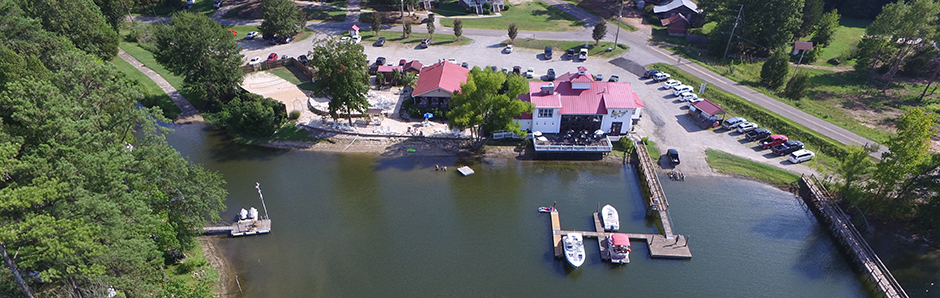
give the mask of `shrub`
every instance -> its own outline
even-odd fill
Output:
[[[804,97],[806,92],[809,87],[809,81],[807,76],[802,74],[797,74],[787,83],[784,95],[786,97],[793,100],[799,100]]]
[[[292,110],[289,114],[289,119],[291,120],[295,120],[299,118],[301,114],[301,111],[296,110]]]
[[[836,57],[828,60],[827,61],[828,64],[834,65],[838,66],[838,65],[842,64],[842,60],[838,57]]]

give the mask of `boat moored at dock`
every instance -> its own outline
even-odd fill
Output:
[[[619,230],[619,216],[617,210],[613,206],[609,205],[605,205],[602,209],[604,228],[605,231],[615,231]]]
[[[629,263],[630,261],[629,255],[631,251],[630,244],[630,239],[628,235],[620,233],[615,233],[608,236],[607,241],[608,249],[610,256],[610,261],[613,263],[618,263],[622,264]]]
[[[583,241],[582,234],[573,233],[567,235],[563,237],[564,248],[565,252],[565,256],[568,262],[572,267],[577,268],[581,266],[584,262],[585,258],[585,254]]]

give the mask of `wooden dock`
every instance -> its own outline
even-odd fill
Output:
[[[203,230],[205,234],[211,234],[221,232],[229,232],[230,235],[234,237],[270,233],[271,229],[271,219],[260,219],[258,220],[240,220],[229,226],[224,226],[204,227]]]
[[[651,258],[691,259],[691,253],[687,245],[687,237],[678,237],[678,242],[676,237],[668,238],[663,235],[651,234],[621,233],[627,235],[632,241],[643,241],[648,244]],[[551,220],[553,240],[553,245],[555,257],[563,257],[563,250],[562,237],[572,233],[580,234],[585,238],[597,238],[600,251],[600,257],[604,260],[609,260],[609,252],[607,251],[606,238],[615,232],[604,232],[599,213],[593,213],[595,227],[595,231],[562,230],[557,209],[551,211]]]
[[[813,175],[804,176],[799,180],[800,186],[800,195],[820,221],[827,224],[831,234],[848,254],[858,270],[866,276],[868,281],[874,284],[874,290],[878,292],[879,296],[891,298],[905,298],[909,297],[877,255],[869,246],[863,236],[859,233],[846,214],[837,205],[831,195]]]
[[[637,154],[640,160],[639,165],[640,175],[644,177],[644,181],[649,190],[648,201],[650,212],[656,213],[660,220],[663,231],[663,235],[668,239],[673,239],[674,236],[667,211],[669,204],[655,170],[654,164],[644,144],[637,143],[634,148],[637,148]]]

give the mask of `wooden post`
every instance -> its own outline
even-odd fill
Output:
[[[240,283],[238,279],[238,277],[236,274],[236,282],[239,289],[240,294],[242,291],[242,287],[241,289]]]

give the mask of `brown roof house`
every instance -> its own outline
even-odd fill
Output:
[[[673,0],[671,1],[665,2],[659,5],[654,6],[653,11],[660,19],[665,19],[673,16],[677,14],[682,14],[690,24],[697,21],[701,12],[695,3],[690,0]]]
[[[662,25],[667,27],[667,32],[669,36],[686,36],[688,27],[691,25],[689,21],[682,13],[678,13],[670,17],[661,20]]]

